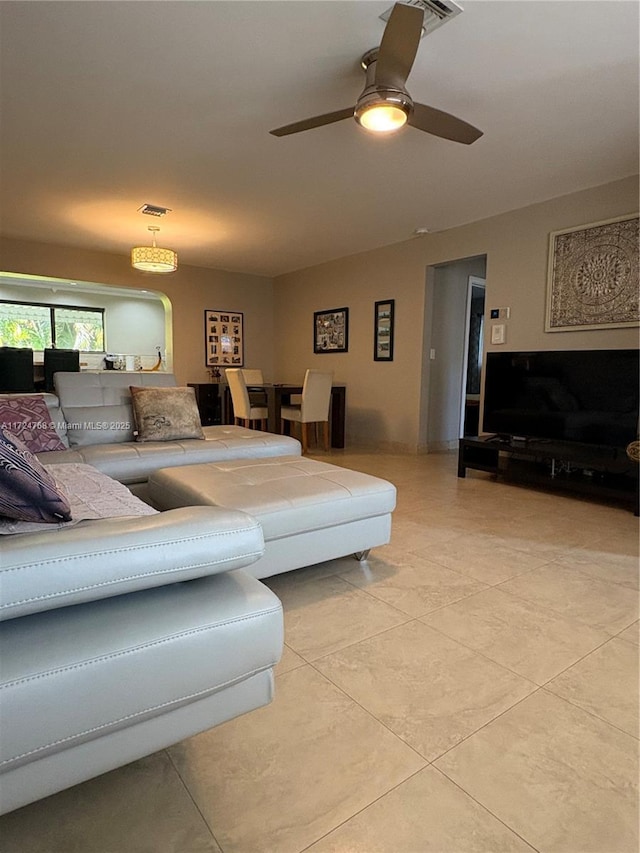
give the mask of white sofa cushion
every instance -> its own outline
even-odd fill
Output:
[[[131,405],[126,403],[121,405],[77,406],[63,410],[67,421],[67,436],[70,448],[134,441],[134,426]]]
[[[5,622],[0,627],[3,654],[1,679],[3,736],[0,740],[0,771],[6,771],[162,715],[219,692],[223,695],[227,687],[273,667],[281,655],[283,635],[281,604],[270,590],[240,570],[181,584],[174,584]],[[138,739],[145,740],[144,727],[139,726]]]
[[[245,571],[261,578],[350,554],[357,555],[359,560],[370,548],[389,543],[391,527],[391,516],[396,500],[396,489],[392,483],[364,473],[301,457],[283,457],[274,459],[232,460],[160,470],[149,476],[149,499],[162,510],[180,506],[212,505],[231,507],[250,513],[263,526],[266,555]]]
[[[166,442],[153,441],[106,444],[92,446],[74,447],[67,451],[55,451],[37,455],[38,459],[47,465],[60,462],[85,462],[125,484],[134,484],[146,482],[149,475],[158,468],[206,463],[233,458],[247,459],[288,455],[301,455],[301,445],[297,440],[290,437],[230,425],[203,427],[206,440],[190,439]]]
[[[261,524],[267,541],[308,531],[329,528],[366,518],[389,514],[395,508],[396,487],[388,481],[360,472],[303,457],[283,457],[271,459],[232,460],[202,465],[177,467],[154,472],[149,479],[149,494],[155,505],[165,509],[181,506],[210,505],[239,508],[257,518]]]
[[[195,507],[163,513],[134,517],[87,520],[66,529],[37,533],[22,533],[0,537],[0,621],[51,609],[232,570],[255,562],[264,552],[263,534],[259,523],[243,512],[206,507]]]

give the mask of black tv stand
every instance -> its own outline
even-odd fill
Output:
[[[556,440],[529,438],[525,439],[496,435],[460,438],[458,461],[458,477],[465,477],[467,468],[488,472],[505,480],[590,495],[596,498],[632,505],[635,513],[639,516],[638,489],[639,465],[628,458],[624,448],[611,447]]]

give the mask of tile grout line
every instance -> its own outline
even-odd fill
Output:
[[[615,729],[625,736],[632,738],[637,741],[640,741],[640,735],[633,735],[616,724],[591,710],[580,705],[566,697],[554,692],[547,684],[540,688],[556,698],[564,701],[576,709],[588,714],[603,723]]]
[[[416,748],[412,746],[400,735],[389,727],[386,723],[375,716],[371,711],[366,708],[356,699],[347,692],[344,688],[337,684],[325,673],[320,670],[310,661],[309,666],[322,678],[342,693],[349,701],[354,703],[359,708],[371,719],[380,725],[396,739],[413,752],[427,766],[432,763],[432,760],[428,759],[419,752]]]
[[[358,810],[308,845],[301,849],[298,853],[304,853],[320,841],[324,839],[362,813],[413,778],[426,770],[426,769],[432,765],[428,764],[424,767],[420,768],[414,772],[385,792],[381,794],[369,803]],[[402,853],[402,851],[396,851],[396,853]],[[273,850],[271,853],[275,853]]]
[[[616,634],[612,634],[610,629],[594,625],[586,621],[575,616],[568,616],[560,610],[556,610],[546,605],[543,606],[551,612],[566,619],[570,619],[580,624],[595,630],[600,630],[608,634],[610,639],[616,636]],[[526,597],[521,593],[520,594],[510,591],[500,590],[530,604],[540,607],[542,606],[534,600]],[[510,579],[499,584],[494,588],[499,588],[502,584],[510,582]],[[595,579],[583,574],[583,576],[587,577],[591,580]],[[638,620],[632,620],[632,624]],[[622,628],[621,630],[626,630],[626,628]]]
[[[553,691],[549,685],[557,678],[615,639],[619,639],[615,636],[606,638],[602,642],[544,682],[540,684],[512,669],[502,662],[496,661],[484,653],[449,635],[440,628],[432,625],[426,625],[451,640],[458,643],[464,647],[517,676],[535,685],[536,689],[528,695],[532,696],[540,690],[545,690],[553,696],[566,702],[576,708],[589,714],[604,723],[639,741],[640,737],[632,735],[611,721],[588,709]],[[518,700],[513,707],[523,700]]]
[[[225,853],[224,848],[218,840],[213,830],[192,794],[190,789],[174,761],[169,748],[165,748],[164,750],[172,766],[184,788],[189,798],[193,804],[197,812],[200,816],[210,834],[214,842],[221,852],[221,853]]]
[[[440,768],[432,764],[434,770],[443,776],[479,806],[519,838],[533,850],[540,853],[540,850],[517,831],[496,814],[487,806],[465,789],[460,784],[450,777]]]

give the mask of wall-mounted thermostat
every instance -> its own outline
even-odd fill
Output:
[[[490,309],[490,319],[510,319],[510,307],[503,307],[499,308]]]

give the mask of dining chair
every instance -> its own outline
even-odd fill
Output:
[[[31,393],[35,392],[34,377],[34,362],[33,349],[3,346],[0,349],[0,393]]]
[[[264,381],[263,374],[261,369],[241,368],[241,372],[247,386],[258,385],[264,385]]]
[[[309,448],[309,425],[313,423],[317,441],[317,425],[322,423],[323,450],[329,450],[329,411],[332,385],[333,373],[307,369],[304,380],[300,406],[294,405],[282,406],[281,415],[283,426],[285,421],[300,423],[301,427],[301,441],[303,454]]]
[[[80,354],[79,350],[69,349],[45,348],[44,353],[44,391],[52,393],[55,391],[53,377],[56,372],[80,372]]]
[[[243,374],[243,370],[239,368],[228,368],[225,372],[232,400],[234,415],[234,421],[237,425],[240,421],[245,426],[253,427],[256,421],[260,421],[260,428],[266,431],[267,427],[268,410],[266,406],[252,406],[250,401],[246,383]]]
[[[264,386],[264,377],[261,369],[241,368],[242,373],[248,390],[251,405],[255,407],[263,407],[267,405],[267,399],[266,392],[259,386]]]

